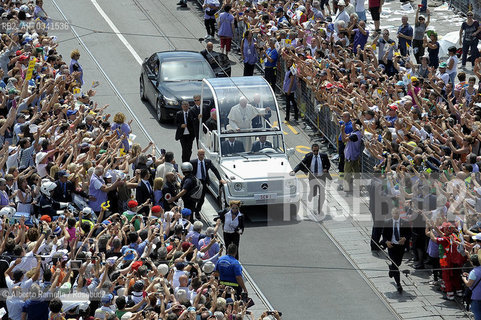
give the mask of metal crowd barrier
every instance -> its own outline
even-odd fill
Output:
[[[475,19],[480,20],[481,18],[481,1],[477,0],[450,0],[448,1],[449,7],[451,7],[455,9],[455,10],[464,14],[471,10],[474,13]]]

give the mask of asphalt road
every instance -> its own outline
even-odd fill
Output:
[[[250,222],[241,241],[241,261],[274,307],[284,313],[284,319],[357,319],[361,316],[367,319],[391,319],[395,317],[356,271],[347,269],[352,266],[316,223],[308,220],[288,222]],[[55,0],[71,24],[69,30],[52,30],[51,34],[56,34],[61,42],[60,50],[66,62],[70,61],[70,51],[78,47],[81,53],[80,62],[84,69],[85,89],[89,88],[93,80],[101,81],[95,100],[102,104],[110,104],[110,113],[121,111],[131,118],[132,111],[158,147],[173,151],[176,155],[180,155],[180,144],[174,141],[174,126],[170,124],[158,124],[151,109],[139,100],[139,63],[94,6],[95,0]],[[142,59],[157,51],[175,49],[200,51],[204,47],[196,40],[206,34],[197,5],[190,4],[188,10],[178,9],[174,0],[121,0],[111,1],[101,0],[98,4],[123,35],[133,49]],[[295,129],[285,128],[287,147],[309,146],[310,142],[305,134]],[[145,146],[149,140],[135,120],[131,127],[137,136],[136,141]],[[47,1],[45,7],[50,16],[61,22],[62,16],[53,2]],[[101,66],[101,70],[72,33],[73,27]],[[204,206],[205,216],[212,216],[217,208],[210,201]],[[233,75],[242,75],[241,65],[237,62],[233,67]],[[291,161],[295,162],[304,154],[297,152]],[[123,104],[116,91],[128,105],[130,110]],[[250,209],[249,214],[257,213],[258,209]],[[105,75],[111,80],[112,85],[106,80]],[[302,147],[297,150],[307,150]]]

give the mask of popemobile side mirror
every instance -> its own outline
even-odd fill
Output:
[[[293,148],[288,148],[286,151],[287,156],[289,157],[293,155],[294,155],[295,151],[295,149]]]

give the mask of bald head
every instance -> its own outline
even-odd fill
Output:
[[[198,159],[201,161],[204,160],[205,156],[205,150],[201,149],[199,149],[197,155],[198,155]]]
[[[213,43],[212,42],[208,42],[206,45],[206,47],[207,51],[212,52],[214,47]]]
[[[187,287],[188,285],[188,277],[186,275],[182,275],[179,277],[179,281],[180,287]]]
[[[175,180],[175,176],[173,172],[167,172],[165,175],[166,180],[170,182],[176,181]]]

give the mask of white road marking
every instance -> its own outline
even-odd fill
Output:
[[[117,36],[119,39],[130,52],[133,56],[136,61],[141,65],[143,61],[143,60],[140,56],[131,45],[112,21],[100,6],[96,0],[90,0],[91,2],[99,13],[107,23]]]

